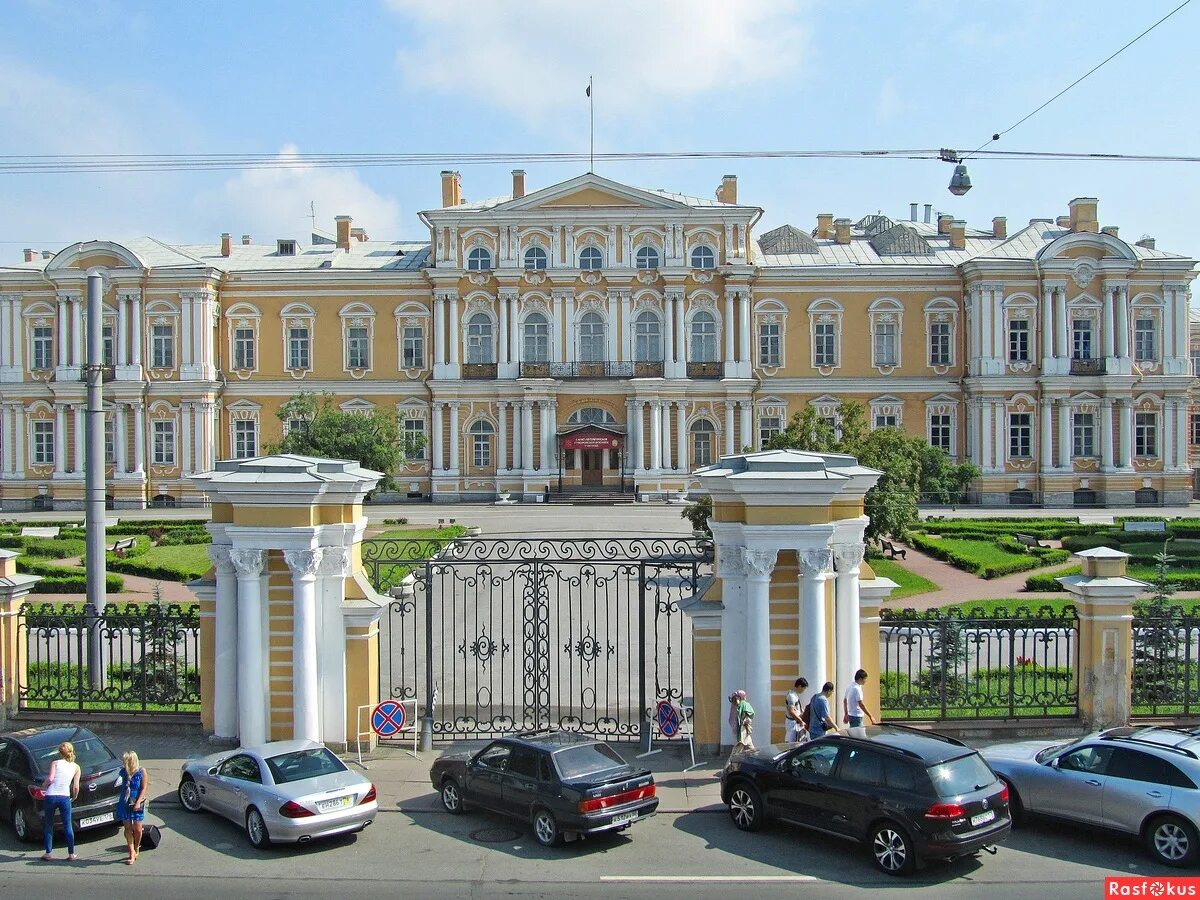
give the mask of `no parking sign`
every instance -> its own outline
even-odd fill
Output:
[[[406,709],[401,702],[393,700],[385,700],[376,705],[372,712],[371,719],[372,730],[381,738],[391,737],[408,728]]]

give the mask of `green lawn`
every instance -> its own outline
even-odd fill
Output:
[[[400,582],[417,566],[452,540],[465,534],[467,526],[455,525],[443,529],[406,527],[390,529],[363,541],[362,554],[365,572],[377,591],[385,592]],[[390,544],[393,539],[417,542],[410,546]]]
[[[1018,607],[1025,607],[1035,614],[1040,614],[1043,608],[1049,607],[1052,615],[1061,615],[1068,606],[1072,605],[1070,601],[1063,599],[1009,598],[1010,599],[997,598],[970,601],[945,605],[937,608],[941,610],[960,609],[967,613],[978,609],[983,611],[982,615],[995,616],[1001,610],[1005,610],[1009,613],[1014,613]]]
[[[867,564],[879,577],[888,578],[896,582],[900,586],[888,597],[892,599],[904,598],[937,590],[941,587],[929,580],[906,569],[902,564],[895,561],[883,558],[867,560]]]
[[[200,578],[213,566],[208,553],[208,545],[202,544],[153,546],[136,559],[150,565],[165,566],[189,573],[192,578]]]

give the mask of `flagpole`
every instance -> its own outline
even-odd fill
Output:
[[[593,80],[592,76],[589,76],[589,86],[588,90],[590,121],[590,142],[589,165],[589,173],[594,173],[594,103]]]

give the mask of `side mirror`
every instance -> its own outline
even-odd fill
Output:
[[[218,773],[218,766],[213,766],[208,769],[207,774],[210,776],[216,776]]]
[[[1055,757],[1048,762],[1048,766],[1053,769],[1058,770],[1060,767],[1060,757]]]

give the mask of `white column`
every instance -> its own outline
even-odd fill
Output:
[[[836,563],[835,616],[836,683],[843,691],[853,680],[853,674],[861,665],[859,568],[864,554],[864,547],[862,543],[835,545],[833,549]],[[806,661],[801,657],[801,666]]]
[[[1162,442],[1161,451],[1162,467],[1164,472],[1172,468],[1175,463],[1175,403],[1173,399],[1164,397],[1162,406],[1161,419],[1161,438]]]
[[[69,350],[69,332],[70,302],[68,297],[62,295],[58,297],[57,312],[57,324],[58,338],[56,350],[56,362],[58,367],[66,367],[70,365]]]
[[[535,471],[540,472],[548,471],[546,448],[546,436],[548,429],[548,423],[547,408],[544,401],[538,401],[536,404],[538,412],[539,424],[539,436],[538,441],[539,447],[536,460],[536,467]]]
[[[450,434],[449,447],[450,451],[449,472],[456,474],[460,471],[461,463],[459,452],[459,404],[452,401],[449,405],[449,420]]]
[[[551,362],[562,363],[564,359],[563,345],[565,332],[565,323],[563,311],[563,292],[557,289],[552,291],[553,309],[553,319],[551,325]]]
[[[60,477],[65,473],[66,457],[66,426],[65,405],[56,402],[55,410],[54,455],[54,478]]]
[[[1186,398],[1176,398],[1175,403],[1176,414],[1175,431],[1175,467],[1181,470],[1188,470],[1188,410]]]
[[[557,402],[554,398],[544,402],[545,423],[543,428],[546,465],[543,467],[549,472],[554,471],[557,452]]]
[[[744,548],[742,552],[746,572],[745,581],[745,630],[746,682],[744,687],[756,712],[754,725],[757,739],[765,744],[770,742],[771,722],[774,717],[776,701],[772,691],[771,667],[770,600],[769,596],[770,580],[777,554],[776,549],[754,549]]]
[[[507,401],[500,400],[497,404],[498,432],[498,450],[497,471],[509,471],[508,454]]]
[[[645,469],[643,415],[643,401],[637,399],[631,402],[629,423],[632,435],[633,459],[633,471],[641,471]]]
[[[674,314],[673,293],[669,291],[664,294],[664,327],[663,331],[664,349],[664,375],[671,378],[675,375],[675,362]]]
[[[650,452],[650,470],[657,472],[662,468],[662,446],[661,442],[662,428],[662,420],[660,412],[661,401],[655,400],[650,402],[649,416],[651,429]]]
[[[618,336],[621,331],[621,324],[618,319],[618,308],[616,295],[610,290],[607,297],[607,305],[608,321],[606,330],[607,350],[607,360],[612,363],[618,360]]]
[[[1051,399],[1043,397],[1039,406],[1041,410],[1039,422],[1040,452],[1040,467],[1043,472],[1054,468],[1053,459],[1053,428]]]
[[[973,289],[980,313],[982,331],[981,344],[981,358],[990,359],[994,354],[993,323],[993,309],[987,292],[981,286],[977,286]],[[980,373],[986,373],[991,371],[986,363],[981,363]]]
[[[1056,318],[1055,356],[1058,361],[1057,368],[1057,374],[1069,374],[1069,360],[1071,353],[1070,337],[1068,331],[1067,309],[1065,287],[1057,285],[1054,289],[1055,298],[1054,302]]]
[[[1001,400],[996,402],[993,412],[994,418],[994,425],[993,438],[994,442],[993,457],[996,462],[997,471],[1003,472],[1006,466],[1008,446],[1007,441],[1007,433],[1006,408],[1004,402]]]
[[[724,359],[726,366],[725,370],[727,374],[731,374],[731,365],[736,362],[734,334],[735,330],[735,311],[734,307],[735,293],[727,289],[725,296],[724,317],[723,325],[725,332],[725,348]]]
[[[13,343],[11,364],[15,372],[16,380],[24,380],[23,352],[25,339],[25,333],[22,315],[22,298],[18,295],[12,300],[12,339]],[[1187,344],[1185,339],[1184,346],[1186,351],[1180,355],[1187,356],[1186,350]],[[1183,301],[1186,306],[1186,293]]]
[[[526,473],[534,471],[533,409],[533,402],[526,400],[521,402],[520,406],[522,423],[521,422],[522,434],[521,438],[522,460],[522,468]]]
[[[685,332],[685,305],[683,292],[679,291],[674,298],[676,307],[674,316],[675,328],[675,344],[677,361],[677,368],[676,372],[677,378],[686,376],[687,346]]]
[[[750,313],[751,299],[750,294],[748,290],[739,293],[740,311],[740,347],[738,359],[739,365],[739,374],[743,377],[750,377],[751,351],[751,318]]]
[[[316,589],[316,574],[323,552],[319,549],[285,551],[284,557],[291,571],[293,592],[293,645],[292,649],[293,703],[293,739],[319,741],[321,737],[319,710]]]
[[[82,366],[85,362],[83,355],[83,304],[82,297],[73,297],[71,305],[72,315],[72,339],[71,343],[72,357],[71,366]]]
[[[575,301],[573,292],[568,292],[565,297],[564,320],[564,360],[568,363],[576,361],[577,357],[575,324]]]
[[[1114,358],[1117,354],[1115,340],[1114,308],[1113,295],[1117,289],[1105,285],[1102,292],[1102,305],[1101,336],[1103,343],[1103,355],[1106,360]]]
[[[1124,358],[1130,358],[1129,345],[1130,318],[1128,302],[1128,288],[1122,284],[1116,288],[1116,356]]]
[[[1176,344],[1173,355],[1185,361],[1187,368],[1180,370],[1184,374],[1190,374],[1190,347],[1189,324],[1190,291],[1187,285],[1177,286],[1173,289],[1174,300],[1173,309],[1176,324],[1175,331]],[[20,351],[21,343],[19,338],[16,345],[17,355],[16,366],[20,370]],[[19,322],[19,300],[18,302],[17,313]]]
[[[1106,398],[1101,401],[1098,414],[1100,419],[1100,445],[1101,467],[1104,472],[1112,469],[1114,456],[1113,451],[1113,403],[1111,399]]]
[[[129,358],[128,348],[129,332],[129,314],[130,300],[128,296],[118,294],[118,310],[116,344],[116,366],[128,366]]]
[[[13,444],[13,431],[11,410],[9,404],[0,404],[0,477],[8,478],[12,473],[11,452]]]
[[[0,370],[11,368],[12,347],[15,342],[16,320],[13,313],[13,306],[9,296],[0,295]]]
[[[194,348],[193,339],[194,314],[193,309],[194,300],[193,295],[184,293],[180,296],[181,310],[181,333],[180,346],[181,352],[180,369],[190,366],[194,363],[193,352]]]
[[[986,473],[994,471],[995,465],[993,458],[994,444],[992,432],[992,426],[993,422],[991,401],[981,400],[979,404],[981,426],[980,435],[980,448],[981,452],[980,465],[982,472]]]
[[[449,292],[447,296],[447,304],[449,351],[449,357],[450,365],[456,367],[451,377],[459,377],[459,348],[460,340],[459,335],[460,327],[458,309],[458,299],[457,292]]]
[[[737,452],[734,429],[735,423],[735,401],[725,401],[725,433],[726,431],[725,451],[726,455],[733,455]]]
[[[620,312],[621,318],[620,322],[621,336],[621,359],[630,362],[633,358],[632,346],[633,326],[631,315],[631,292],[623,289],[620,293]],[[625,263],[630,264],[628,255]],[[628,237],[625,242],[628,243]]]
[[[26,461],[25,439],[26,435],[26,416],[23,402],[19,402],[13,407],[14,421],[14,460],[13,473],[19,477],[23,477],[25,473]]]
[[[744,548],[730,543],[719,543],[716,549],[716,572],[721,581],[723,611],[721,615],[721,642],[723,647],[740,648],[745,646],[746,625],[745,614],[746,586]],[[746,688],[746,654],[738,652],[722,652],[721,657],[721,697],[722,702],[735,691]],[[737,735],[729,729],[728,715],[722,715],[722,745],[731,746],[737,741]]]
[[[347,704],[346,700],[345,641],[322,639],[318,647],[318,678],[322,740],[327,743],[340,743],[346,740]],[[349,549],[345,547],[324,547],[318,570],[318,632],[324,636],[344,634],[346,625],[342,610],[345,597],[345,583],[349,568]]]
[[[671,401],[663,401],[661,410],[662,426],[662,469],[669,470],[674,469],[671,447],[672,430],[671,425]]]
[[[435,475],[439,474],[444,470],[442,401],[434,401],[431,405],[431,472]]]
[[[510,360],[509,355],[510,346],[509,335],[509,307],[507,295],[501,294],[498,300],[499,312],[498,365],[506,368]]]
[[[691,469],[688,460],[688,449],[686,415],[686,403],[681,400],[676,403],[677,420],[676,439],[676,470],[680,472],[687,472]]]
[[[133,473],[140,475],[146,471],[146,453],[144,407],[142,401],[138,401],[133,405],[134,419],[134,460]],[[203,459],[207,455],[203,440],[199,440],[204,456],[197,457]],[[201,409],[198,405],[197,410],[198,415],[203,414]],[[203,465],[198,467],[202,469],[207,468]]]
[[[230,559],[230,547],[226,545],[210,545],[208,551],[216,570],[216,584],[214,622],[214,733],[216,737],[229,739],[237,737],[238,711],[237,672],[238,644],[238,587],[236,571]]]
[[[1059,469],[1071,470],[1072,434],[1072,407],[1064,398],[1055,402],[1058,407],[1059,447]]]
[[[752,406],[750,402],[745,399],[740,402],[740,446],[736,447],[734,453],[738,452],[743,447],[755,448],[756,442],[753,435]]]
[[[994,349],[992,354],[1000,363],[1000,371],[1004,371],[1004,367],[1007,356],[1007,334],[1003,304],[1003,288],[999,285],[992,285],[989,289],[993,313],[994,329]]]
[[[115,460],[115,476],[119,478],[128,471],[127,459],[128,431],[127,406],[123,403],[117,403],[115,407],[116,416],[114,428]]]
[[[193,418],[191,412],[190,404],[181,402],[180,407],[181,440],[180,444],[182,453],[181,468],[181,474],[188,475],[194,471],[191,454],[192,446],[192,438],[191,431]]]
[[[266,562],[266,551],[258,549],[238,548],[230,550],[230,560],[236,571],[237,587],[237,615],[238,737],[242,746],[254,746],[265,742],[269,737],[266,712],[267,696],[262,688],[266,675],[263,647],[262,582],[261,576]]]
[[[1132,469],[1133,404],[1131,400],[1127,398],[1118,399],[1119,451],[1118,467],[1124,469]]]
[[[431,341],[431,363],[435,370],[440,372],[438,366],[444,363],[445,349],[445,301],[443,295],[439,292],[435,292],[433,302],[433,333]]]
[[[827,549],[805,549],[798,553],[801,577],[800,584],[799,658],[811,685],[818,691],[823,683],[830,679],[826,639],[827,632],[825,594],[826,574],[832,565],[831,550]]]
[[[142,358],[142,346],[144,339],[144,331],[141,313],[141,298],[140,293],[132,296],[132,306],[130,343],[131,365],[140,367]]]
[[[1055,355],[1054,346],[1054,319],[1053,288],[1044,286],[1042,294],[1042,323],[1040,336],[1042,349],[1042,374],[1049,374],[1053,369],[1052,361]]]

